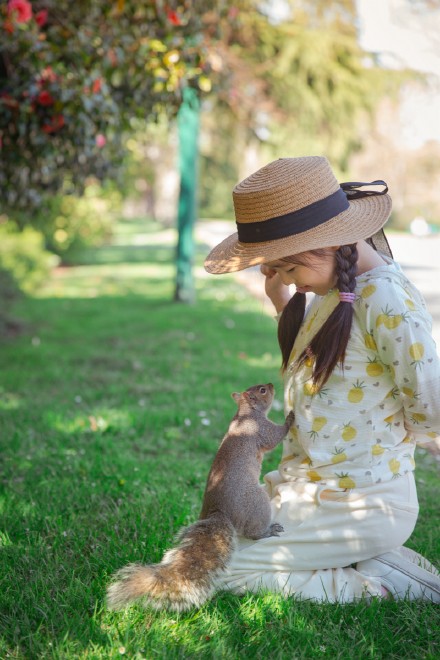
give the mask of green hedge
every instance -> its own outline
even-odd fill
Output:
[[[9,222],[0,228],[0,270],[9,273],[8,280],[14,282],[16,287],[27,293],[34,293],[47,277],[51,268],[57,263],[58,259],[45,250],[44,239],[40,232],[28,227],[21,232]],[[0,295],[7,295],[7,286]],[[7,282],[5,277],[2,283]]]
[[[97,246],[111,239],[115,214],[121,209],[121,194],[113,188],[105,191],[97,183],[86,186],[82,198],[70,194],[56,195],[49,199],[41,209],[35,213],[30,221],[33,227],[43,234],[46,248],[60,257],[64,263],[73,264],[78,256],[84,248]]]
[[[5,335],[17,328],[18,322],[11,317],[12,306],[19,298],[23,292],[29,294],[35,292],[47,277],[51,268],[59,260],[44,249],[44,237],[37,231],[31,228],[20,231],[10,222],[0,225],[0,335]]]

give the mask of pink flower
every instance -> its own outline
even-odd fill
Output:
[[[26,0],[9,0],[8,7],[8,15],[12,17],[17,23],[25,23],[29,21],[32,17],[32,7],[31,3]]]
[[[102,134],[97,134],[95,138],[95,142],[97,147],[99,148],[103,148],[105,145],[107,141],[105,136]]]
[[[97,78],[93,83],[92,88],[93,93],[99,93],[101,90],[102,84],[102,80],[101,78]]]
[[[47,22],[48,18],[48,10],[42,9],[44,10],[39,11],[35,16],[35,20],[37,24],[40,28],[44,26]]]
[[[53,105],[55,101],[51,94],[48,91],[44,90],[38,94],[37,100],[40,105],[44,106],[48,106]]]
[[[65,124],[65,120],[63,115],[59,114],[54,116],[51,121],[52,122],[47,123],[42,126],[42,131],[48,134],[53,133],[62,128]]]
[[[41,76],[40,80],[50,82],[54,82],[57,80],[57,76],[53,70],[52,67],[48,66],[41,72]]]
[[[167,16],[170,23],[176,26],[180,26],[181,25],[181,21],[179,16],[178,15],[174,10],[168,9],[167,12]]]

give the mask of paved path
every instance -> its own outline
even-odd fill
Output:
[[[433,319],[433,335],[440,353],[440,234],[421,238],[403,234],[390,234],[389,241],[395,258],[409,278],[414,283],[424,296]],[[196,236],[198,240],[206,245],[208,250],[234,231],[235,225],[231,221],[199,221],[196,227]],[[273,310],[264,293],[263,277],[255,267],[236,274],[237,278],[258,298],[264,301],[263,310],[272,315]]]

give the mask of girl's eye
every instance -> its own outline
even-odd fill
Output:
[[[293,267],[285,271],[287,273],[292,273],[295,269],[295,267]]]

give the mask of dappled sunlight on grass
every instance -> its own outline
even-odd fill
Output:
[[[236,409],[230,393],[263,382],[274,382],[280,401],[282,392],[275,324],[231,275],[221,279],[202,275],[199,255],[196,269],[198,298],[194,305],[173,304],[174,270],[171,246],[162,246],[149,263],[106,264],[107,255],[95,265],[59,269],[37,297],[24,299],[17,309],[27,324],[22,336],[0,348],[1,368],[2,457],[0,476],[5,491],[0,498],[0,569],[8,584],[0,593],[0,656],[79,658],[229,658],[360,657],[415,657],[422,647],[426,657],[437,657],[433,635],[435,612],[428,605],[360,604],[352,607],[320,606],[268,594],[238,596],[219,593],[201,609],[182,614],[155,611],[136,606],[115,614],[104,608],[105,588],[113,572],[130,561],[157,562],[172,545],[177,529],[197,519],[210,463]],[[421,548],[434,560],[439,539],[435,519],[437,476],[431,460],[422,455],[419,475],[424,510],[415,532]],[[274,470],[281,456],[281,446],[265,459],[263,471]],[[284,411],[273,409],[269,416],[280,423]],[[137,243],[126,224],[126,243]]]
[[[53,278],[38,292],[38,297],[45,298],[92,298],[109,296],[142,295],[149,291],[152,283],[155,282],[156,292],[155,298],[170,297],[173,289],[173,279],[175,268],[172,264],[163,266],[159,273],[156,264],[130,264],[119,265],[116,272],[114,266],[106,265],[59,268],[54,271]]]
[[[51,427],[56,430],[66,434],[72,434],[80,432],[93,432],[104,433],[110,429],[121,431],[128,431],[132,428],[133,420],[133,415],[126,410],[102,409],[96,410],[91,410],[83,414],[69,418],[64,414],[52,411],[48,411],[44,417],[45,422]]]
[[[0,388],[0,410],[16,410],[22,405],[22,400],[21,396],[17,393],[4,391]]]

